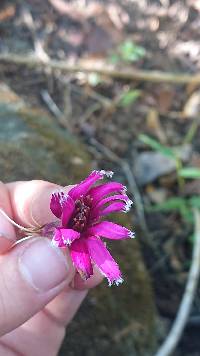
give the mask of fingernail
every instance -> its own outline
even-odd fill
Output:
[[[45,238],[37,238],[37,240],[29,244],[25,249],[19,259],[19,267],[23,277],[28,283],[37,290],[41,292],[46,292],[57,286],[63,282],[68,276],[70,267],[68,265],[66,257],[62,253],[57,247],[53,246],[49,240]]]

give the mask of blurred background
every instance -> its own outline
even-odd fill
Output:
[[[31,179],[44,179],[65,185],[77,182],[86,176],[91,169],[107,169],[115,171],[115,178],[128,186],[128,191],[134,202],[131,213],[117,217],[117,221],[133,228],[136,232],[137,240],[109,244],[122,269],[125,281],[122,286],[109,288],[105,282],[90,293],[68,330],[60,355],[83,356],[116,355],[125,356],[129,355],[138,356],[154,355],[159,346],[165,339],[175,317],[182,298],[191,264],[194,241],[194,225],[193,208],[200,208],[200,78],[198,74],[200,70],[200,0],[118,0],[114,1],[70,0],[0,0],[0,178],[4,181]],[[197,291],[183,335],[174,356],[200,356],[200,292]]]

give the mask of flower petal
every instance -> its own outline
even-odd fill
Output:
[[[118,265],[112,257],[102,241],[101,240],[97,238],[92,236],[87,238],[87,244],[90,255],[92,259],[95,263],[103,275],[108,278],[109,285],[111,285],[114,283],[117,285],[123,282],[121,272]]]
[[[65,226],[66,226],[69,220],[70,219],[75,208],[75,204],[73,199],[68,195],[67,195],[65,199],[65,201],[63,201],[62,206],[62,225]]]
[[[59,228],[57,229],[55,229],[54,235],[52,241],[53,244],[58,247],[66,247],[66,245],[63,240],[62,237],[62,235]]]
[[[129,211],[130,208],[132,204],[132,202],[127,195],[123,194],[118,194],[116,195],[112,195],[103,199],[100,200],[93,209],[92,212],[92,218],[93,216],[95,217],[103,214],[98,214],[100,213],[100,209],[104,207],[102,206],[113,201],[122,201],[126,203],[122,205],[125,212]]]
[[[62,214],[62,206],[60,202],[61,198],[61,194],[63,193],[53,193],[51,199],[50,204],[50,208],[53,214],[58,218],[60,218]]]
[[[113,193],[124,192],[125,188],[121,183],[114,182],[110,182],[108,183],[102,184],[96,187],[90,189],[89,194],[93,199],[93,206],[97,204],[96,203],[107,195]]]
[[[103,178],[105,176],[103,175],[110,176],[111,176],[112,172],[100,171],[93,171],[88,177],[79,184],[74,187],[69,191],[69,195],[75,200],[82,195],[86,195],[89,190],[93,184],[97,182],[98,180]]]
[[[80,233],[72,229],[56,228],[54,234],[52,241],[52,243],[58,247],[66,247],[67,245],[71,245],[71,243],[75,240],[80,238]]]
[[[101,217],[99,216],[104,216],[114,212],[123,212],[127,213],[130,209],[133,203],[129,198],[127,201],[119,202],[114,202],[107,206],[103,209],[98,209],[98,212],[94,216],[96,208],[93,210],[93,214],[94,218]]]
[[[105,237],[105,238],[118,240],[119,239],[133,238],[134,237],[134,233],[122,226],[108,221],[103,221],[99,223],[98,223],[95,225],[89,228],[88,227],[87,234],[88,236],[92,235]]]
[[[104,216],[112,213],[115,212],[125,211],[126,207],[126,203],[124,202],[115,202],[111,204],[103,209],[99,211],[99,216]]]
[[[80,233],[72,229],[67,229],[61,228],[59,229],[62,236],[62,239],[66,247],[66,245],[71,245],[71,243],[75,240],[80,238]]]
[[[87,245],[85,239],[82,239],[82,238],[78,240],[75,240],[72,244],[70,248],[70,252],[73,263],[75,267],[80,274],[83,279],[88,279],[92,274],[93,276],[93,270],[91,261]]]

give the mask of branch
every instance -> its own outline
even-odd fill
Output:
[[[51,59],[43,61],[39,58],[29,55],[20,55],[12,53],[5,53],[0,55],[0,62],[9,63],[17,65],[25,65],[32,68],[38,67],[38,66],[46,68],[47,67],[53,70],[55,69],[59,70],[63,72],[68,72],[72,73],[81,72],[89,73],[94,72],[100,75],[108,76],[113,78],[132,81],[145,81],[154,83],[158,83],[162,82],[174,84],[186,84],[191,83],[196,84],[200,84],[200,74],[192,74],[170,73],[158,71],[148,71],[131,68],[123,69],[118,69],[109,64],[99,65],[94,65],[78,62],[76,64],[65,61]]]
[[[168,336],[161,347],[158,351],[155,356],[168,356],[172,354],[176,347],[181,337],[188,318],[196,291],[200,273],[200,215],[199,211],[195,210],[194,212],[195,218],[195,240],[193,248],[193,254],[192,261],[184,294],[176,317]]]

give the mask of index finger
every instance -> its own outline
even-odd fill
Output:
[[[42,226],[47,223],[54,221],[56,218],[52,213],[50,209],[50,201],[52,193],[61,190],[67,191],[71,188],[64,188],[58,185],[46,181],[38,180],[33,180],[31,181],[8,183],[7,186],[9,192],[11,205],[12,206],[13,218],[15,222],[25,227],[37,227]]]

